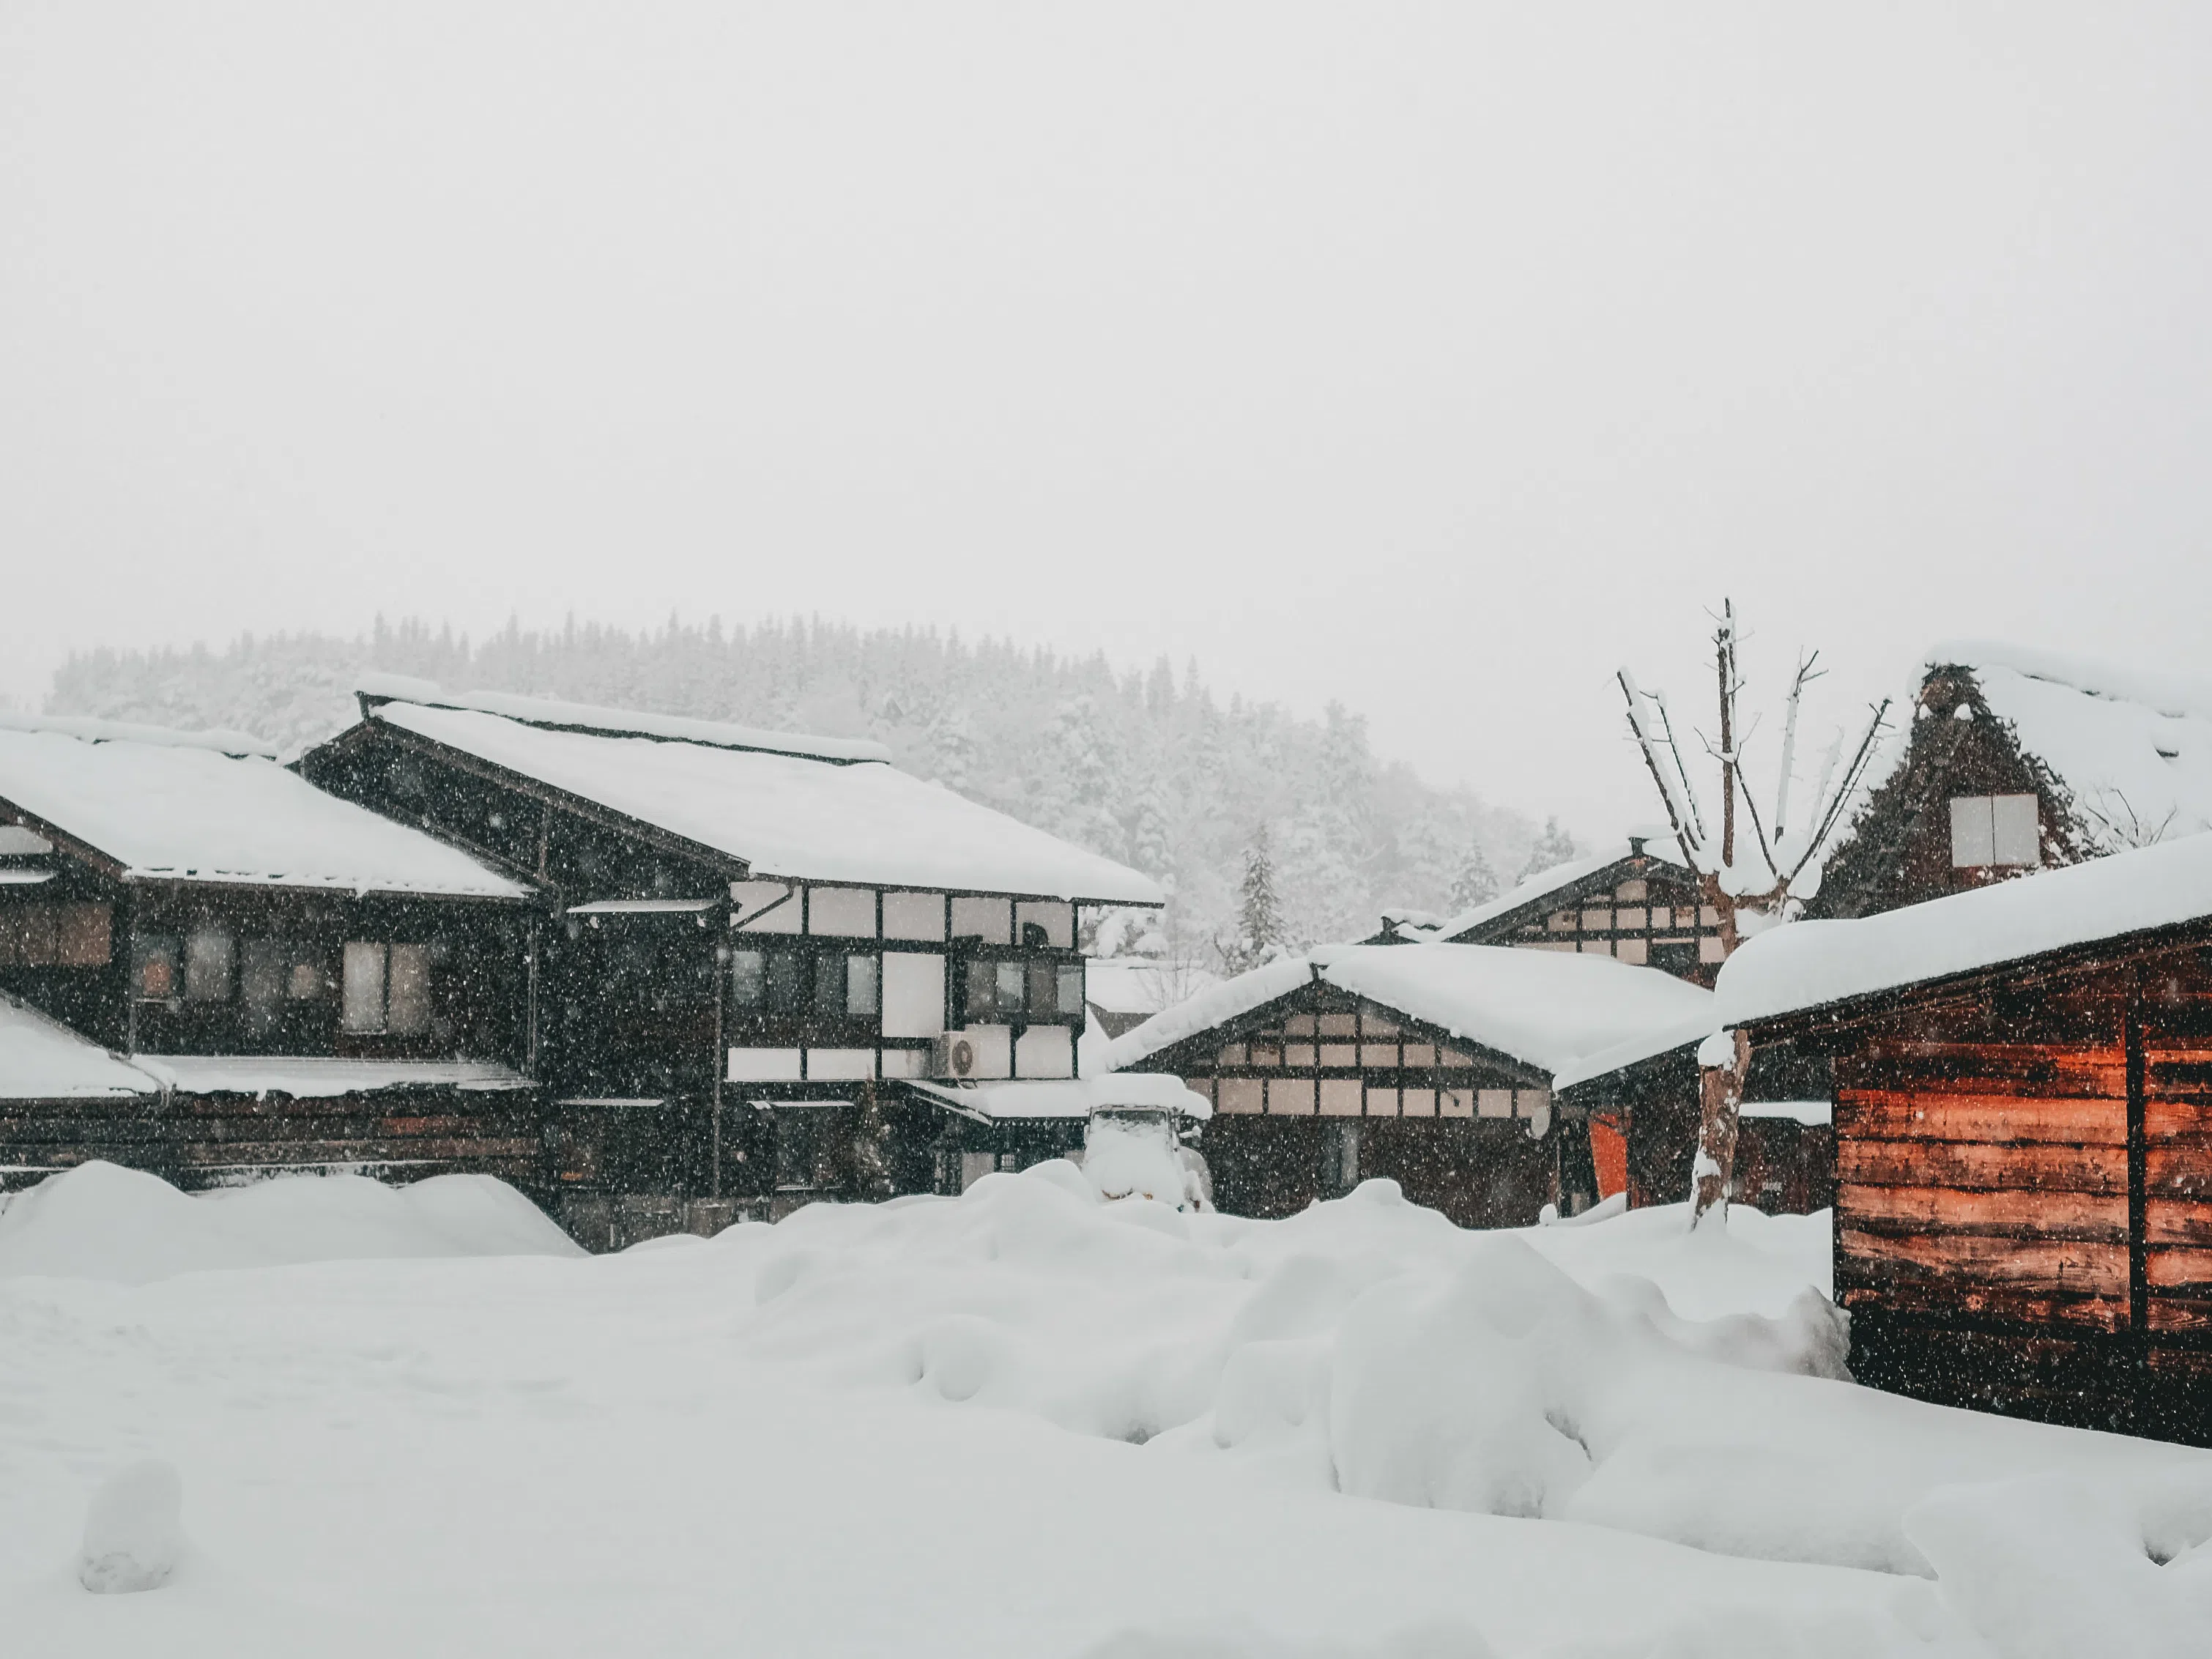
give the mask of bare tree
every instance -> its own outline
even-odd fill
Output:
[[[1845,734],[1839,729],[1825,756],[1807,811],[1793,817],[1791,800],[1802,701],[1806,687],[1820,676],[1817,652],[1801,657],[1786,695],[1771,818],[1762,817],[1743,763],[1753,730],[1743,720],[1739,626],[1730,601],[1725,601],[1713,636],[1717,703],[1717,735],[1693,734],[1718,775],[1717,828],[1684,753],[1664,691],[1643,690],[1626,666],[1618,672],[1631,728],[1667,811],[1670,827],[1704,900],[1717,914],[1723,954],[1731,953],[1747,935],[1794,919],[1819,886],[1823,859],[1877,751],[1890,700],[1877,704],[1844,765]],[[1724,1200],[1732,1170],[1747,1049],[1741,1036],[1700,1050],[1704,1076],[1692,1202],[1692,1225]]]

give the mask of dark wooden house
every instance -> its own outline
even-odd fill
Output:
[[[1888,775],[1875,786],[1829,862],[1822,887],[1808,908],[1813,917],[1858,917],[2212,828],[2212,689],[2002,645],[1941,646],[1929,653]]]
[[[1680,1203],[1689,1196],[1700,1115],[1699,1043],[1711,1031],[1711,1012],[1675,1030],[1654,1033],[1576,1061],[1554,1079],[1560,1100],[1589,1117],[1602,1196],[1625,1193],[1630,1207]],[[1742,1103],[1729,1198],[1771,1213],[1814,1214],[1833,1202],[1832,1082],[1826,1061],[1778,1043],[1755,1054]]]
[[[1958,895],[1862,921],[1792,926],[1749,942],[1730,963],[1718,986],[1717,1013],[1761,1047],[1786,1042],[1831,1059],[1836,1087],[1835,1295],[1852,1316],[1853,1370],[1864,1382],[1948,1403],[2212,1444],[2212,836],[2200,835],[2016,883]]]
[[[1538,873],[1496,898],[1457,915],[1441,918],[1386,916],[1382,928],[1366,944],[1444,942],[1608,956],[1635,965],[1654,967],[1701,985],[1711,986],[1723,957],[1717,912],[1700,901],[1695,876],[1679,862],[1662,854],[1656,842],[1637,836],[1620,850],[1565,863]]]
[[[302,770],[322,787],[456,842],[547,893],[556,920],[537,958],[533,1066],[554,1095],[555,1171],[565,1214],[581,1237],[602,1244],[679,1226],[710,1228],[736,1212],[775,1214],[815,1197],[959,1189],[965,1129],[939,1098],[908,1082],[1073,1078],[1086,1001],[1076,915],[1080,904],[1157,905],[1163,896],[1149,878],[895,769],[880,746],[864,740],[802,738],[722,724],[492,695],[451,696],[416,682],[380,681],[362,694],[362,721],[303,757]]]
[[[453,847],[316,790],[251,738],[85,721],[9,721],[0,726],[0,991],[117,1056],[145,1089],[60,1106],[11,1085],[16,1103],[0,1121],[0,1160],[46,1169],[100,1156],[157,1171],[188,1187],[239,1181],[276,1170],[349,1170],[401,1177],[457,1170],[496,1173],[535,1190],[539,1166],[535,1095],[526,1073],[528,887]]]
[[[1107,1052],[1110,1065],[1174,1073],[1214,1108],[1203,1142],[1220,1210],[1263,1218],[1289,1214],[1374,1176],[1396,1179],[1408,1197],[1470,1227],[1534,1224],[1546,1203],[1576,1214],[1598,1197],[1583,1115],[1554,1103],[1553,1075],[1564,1063],[1627,1036],[1705,1018],[1711,994],[1666,974],[1595,957],[1440,944],[1333,946],[1263,967],[1210,988],[1117,1039]]]

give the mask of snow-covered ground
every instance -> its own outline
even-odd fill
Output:
[[[1688,1237],[1666,1209],[1512,1234],[1460,1232],[1381,1183],[1277,1224],[1099,1202],[1069,1164],[986,1179],[963,1198],[804,1210],[784,1223],[586,1259],[495,1182],[430,1183],[405,1194],[306,1179],[197,1200],[101,1165],[71,1173],[0,1210],[0,1650],[44,1655],[668,1653],[1221,1656],[2203,1654],[2212,1620],[2212,1455],[1927,1407],[1837,1381],[1842,1328],[1824,1299],[1828,1219],[1734,1213],[1728,1232]],[[179,1477],[183,1547],[157,1589],[90,1595],[86,1517],[100,1494],[96,1551],[170,1526],[130,1506],[170,1500],[154,1459]]]

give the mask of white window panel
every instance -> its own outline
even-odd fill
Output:
[[[385,989],[386,946],[380,943],[349,941],[343,945],[341,1025],[346,1032],[360,1034],[381,1032],[385,1028]]]
[[[1260,1080],[1249,1079],[1221,1079],[1218,1083],[1218,1111],[1226,1115],[1258,1115],[1262,1111],[1264,1084]]]
[[[1014,1048],[1014,1073],[1018,1078],[1064,1079],[1074,1076],[1073,1031],[1065,1025],[1037,1025],[1023,1031]]]
[[[880,1062],[882,1075],[886,1078],[922,1078],[927,1074],[928,1052],[917,1048],[886,1048],[881,1051]]]
[[[872,1048],[809,1048],[805,1054],[805,1073],[808,1080],[854,1080],[872,1079],[876,1070],[876,1051]]]
[[[225,1001],[231,997],[234,962],[234,938],[226,929],[205,928],[192,933],[186,940],[184,980],[185,999],[191,1001]]]
[[[1478,1092],[1478,1113],[1484,1118],[1505,1118],[1513,1115],[1514,1091],[1509,1089],[1483,1089]]]
[[[812,934],[842,937],[873,938],[876,932],[876,900],[872,890],[826,887],[811,888],[807,896],[807,929]]]
[[[419,1036],[428,1032],[432,1024],[430,947],[422,944],[396,944],[390,947],[386,1014],[387,1030],[396,1035]]]
[[[1358,1079],[1333,1079],[1322,1080],[1319,1085],[1319,1109],[1322,1115],[1357,1117],[1361,1113],[1364,1093],[1363,1083]]]
[[[964,1152],[960,1154],[961,1188],[963,1193],[988,1175],[995,1172],[996,1160],[995,1154],[988,1152]]]
[[[1995,863],[1994,826],[1991,799],[1987,796],[1954,797],[1949,802],[1951,823],[1952,862],[1954,868],[1984,867]]]
[[[1437,1097],[1434,1090],[1407,1088],[1401,1091],[1401,1111],[1404,1116],[1434,1117],[1437,1114]]]
[[[1270,1115],[1313,1115],[1316,1112],[1315,1080],[1306,1079],[1272,1080],[1267,1085],[1267,1110]]]
[[[883,897],[883,935],[885,939],[940,943],[946,937],[945,900],[942,894],[919,892],[886,892]]]
[[[954,897],[951,902],[951,933],[956,937],[978,937],[985,944],[1005,945],[1012,943],[1011,924],[1012,904],[1008,898],[972,897]]]
[[[1365,1115],[1371,1117],[1399,1115],[1399,1091],[1395,1088],[1369,1088],[1366,1091]]]
[[[1057,949],[1073,949],[1073,906],[1064,901],[1022,901],[1017,904],[1015,917],[1017,942],[1026,942],[1023,929],[1030,924],[1043,928],[1046,945]]]
[[[798,1081],[802,1076],[802,1052],[798,1048],[748,1048],[729,1049],[727,1080],[735,1082],[753,1081]]]
[[[802,930],[802,896],[792,884],[771,881],[750,881],[731,884],[733,920],[743,931],[778,934],[797,933]]]
[[[1717,934],[1705,933],[1698,936],[1698,957],[1701,963],[1714,964],[1722,963],[1725,958],[1723,941]]]
[[[933,952],[886,951],[882,958],[883,1035],[896,1037],[934,1037],[945,1030],[945,958]]]
[[[2009,866],[2032,866],[2040,864],[2039,803],[2037,796],[2031,793],[1994,796],[1991,800],[1993,864]]]
[[[1626,963],[1644,965],[1648,961],[1647,941],[1640,938],[1619,939],[1616,943],[1615,953],[1619,959]]]
[[[988,1079],[1006,1079],[1012,1076],[1012,1032],[1009,1027],[1000,1025],[969,1026],[957,1034],[957,1038],[969,1046],[973,1058],[971,1077]]]

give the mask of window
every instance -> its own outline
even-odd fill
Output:
[[[233,992],[234,940],[228,931],[209,927],[194,932],[187,938],[184,969],[184,995],[189,1002],[228,1001]]]
[[[289,981],[294,965],[283,940],[259,937],[244,941],[240,978],[243,1030],[249,1035],[260,1036],[273,1032],[279,1024]]]
[[[343,950],[341,1028],[350,1034],[381,1033],[385,1026],[385,978],[386,947],[379,942],[348,941]]]
[[[106,965],[112,956],[112,908],[106,904],[65,902],[0,905],[0,966],[49,967],[88,967]]]
[[[768,951],[750,948],[733,950],[731,954],[731,998],[735,1007],[788,1017],[799,1012],[805,1000],[804,959],[799,951],[787,950]]]
[[[844,957],[846,977],[846,1013],[854,1018],[872,1018],[878,1013],[880,1006],[879,959],[872,955],[853,954]]]
[[[2033,793],[1989,796],[1967,796],[1951,799],[1952,862],[1954,868],[2033,866],[2040,863],[2039,799]]]
[[[432,1024],[431,949],[428,945],[348,941],[343,947],[341,978],[341,1028],[349,1034],[419,1036],[429,1031]]]
[[[395,1036],[421,1036],[431,1029],[431,947],[422,944],[395,944],[389,948],[386,1005],[386,1030]]]
[[[1061,1016],[1079,1021],[1085,1012],[1085,968],[1081,963],[1062,963],[1057,968],[1057,1006]]]
[[[179,994],[179,941],[173,936],[137,935],[133,939],[132,994],[138,1000],[166,1001]]]

